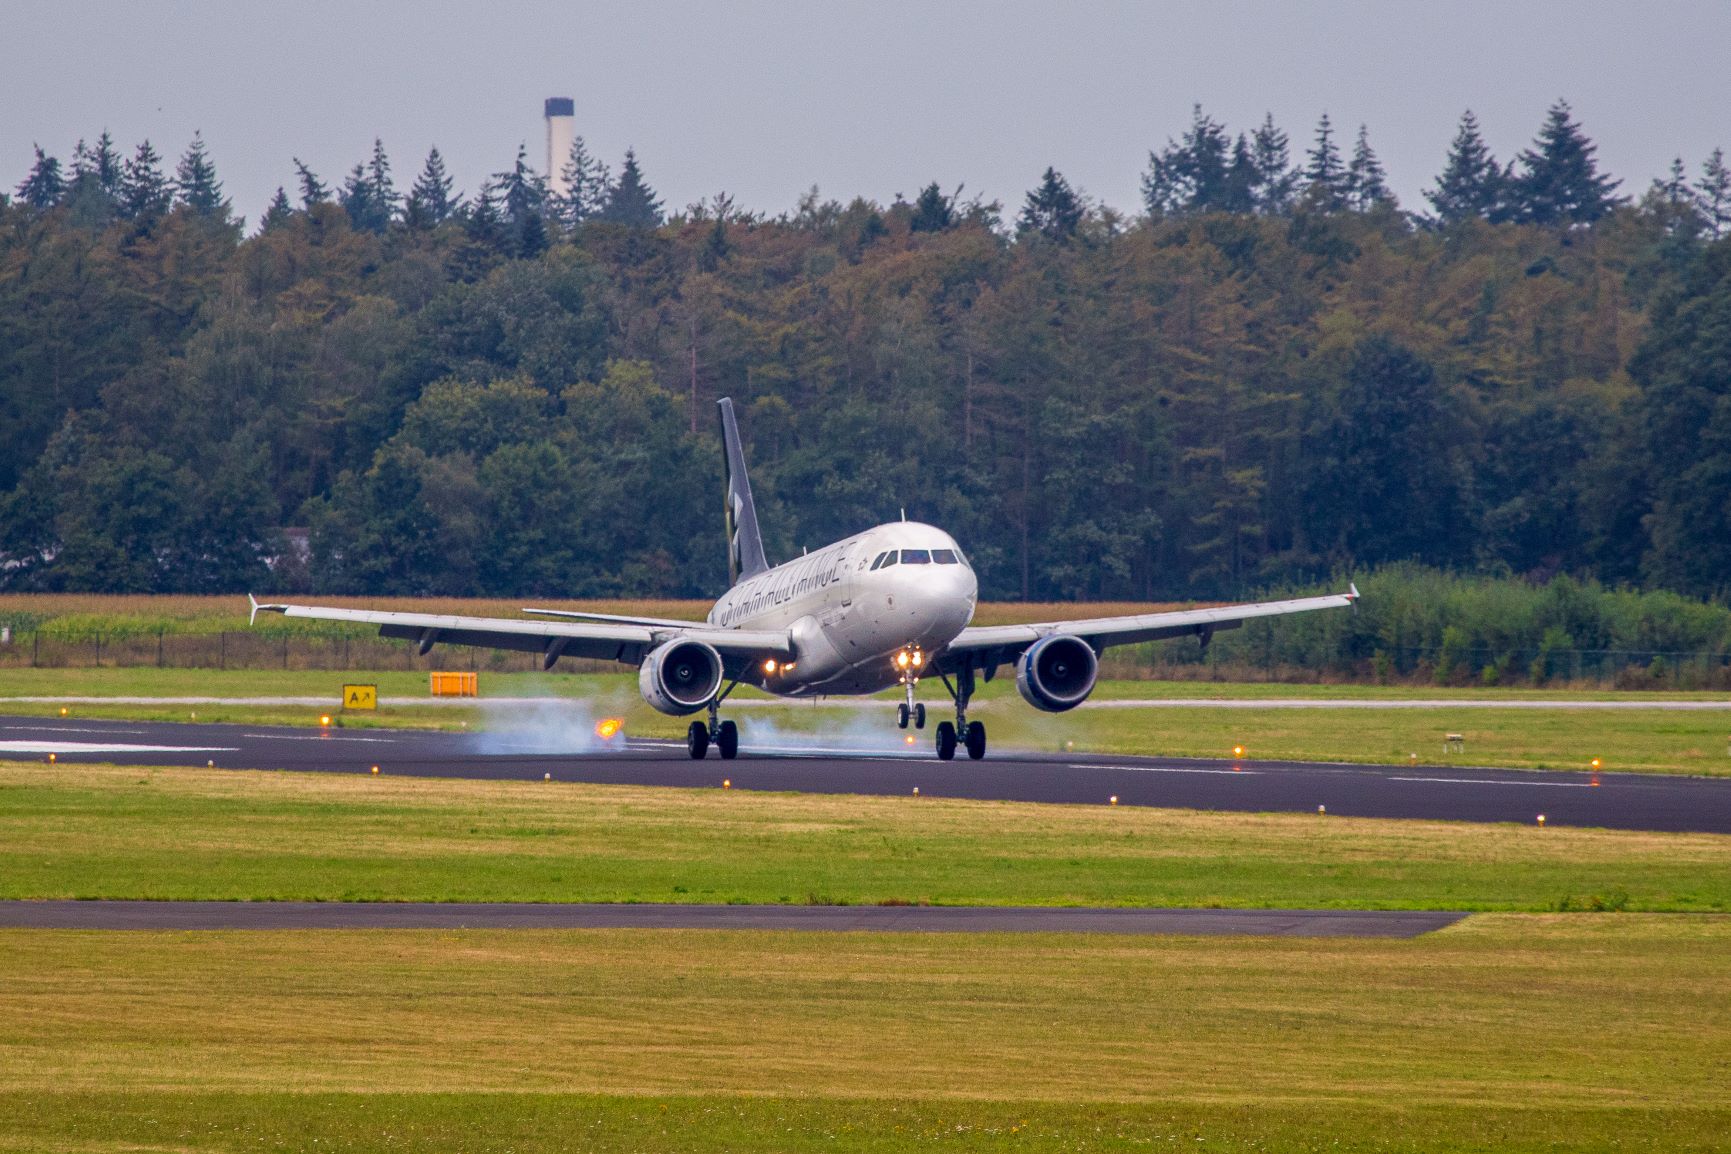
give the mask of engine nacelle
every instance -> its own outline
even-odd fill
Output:
[[[667,642],[650,653],[641,664],[639,676],[640,691],[645,701],[658,711],[675,716],[687,715],[703,709],[720,689],[723,676],[722,658],[715,648],[701,641],[675,640]]]
[[[1052,635],[1039,640],[1022,654],[1016,665],[1016,683],[1021,696],[1031,705],[1045,712],[1061,712],[1074,708],[1086,700],[1095,685],[1098,671],[1098,659],[1092,647],[1080,638],[1069,635]]]

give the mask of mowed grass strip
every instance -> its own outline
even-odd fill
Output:
[[[10,1094],[247,1092],[390,1093],[499,1092],[1065,1102],[1183,1102],[1221,1107],[1328,1102],[1348,1106],[1724,1110],[1731,1046],[1731,920],[1721,916],[1603,915],[1485,915],[1414,941],[1036,935],[856,934],[687,931],[476,931],[126,932],[0,931],[0,1090]]]
[[[1612,1150],[1664,1154],[1723,1151],[1731,1109],[1593,1105],[1585,1107],[1375,1104],[1277,1099],[1252,1102],[1055,1103],[1040,1101],[931,1100],[909,1090],[893,1098],[865,1099],[747,1095],[600,1095],[569,1093],[187,1092],[121,1093],[0,1093],[0,1150],[109,1154],[115,1150],[294,1153],[321,1150],[502,1154],[573,1151],[618,1154],[670,1151],[724,1151],[733,1154],[846,1150],[882,1154],[916,1150],[1113,1152],[1173,1149],[1280,1154],[1372,1151],[1559,1153]]]
[[[1523,910],[1598,908],[1677,911],[1731,911],[1731,836],[1473,824],[907,798],[208,770],[0,763],[0,898],[854,903]]]

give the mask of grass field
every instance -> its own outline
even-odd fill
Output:
[[[1680,911],[1731,911],[1731,837],[1532,827],[919,799],[501,782],[0,763],[0,898],[62,898],[767,902],[1112,905],[1543,910],[1597,908]]]
[[[1648,915],[1488,915],[1414,941],[919,935],[590,932],[0,933],[0,1150],[894,1150],[924,1149],[1455,1150],[1721,1150],[1731,1119],[1723,1090],[1731,1065],[1731,920]]]

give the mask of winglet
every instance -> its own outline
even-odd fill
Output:
[[[250,607],[249,622],[249,628],[256,623],[256,616],[259,609],[259,605],[255,597],[249,591],[248,598]]]
[[[1358,601],[1360,594],[1355,583],[1349,582],[1349,592],[1347,596],[1354,601]]]

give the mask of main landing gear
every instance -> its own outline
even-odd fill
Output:
[[[979,760],[985,756],[987,746],[986,731],[982,722],[967,722],[966,711],[974,689],[974,670],[970,664],[957,670],[956,683],[952,685],[949,678],[939,674],[956,704],[956,722],[941,721],[936,728],[936,752],[939,759],[944,761],[953,760],[959,743],[965,748],[970,759]]]
[[[739,734],[737,724],[732,720],[718,720],[719,705],[739,682],[735,681],[708,703],[708,721],[693,721],[688,728],[687,743],[689,756],[694,760],[703,759],[712,743],[716,746],[723,761],[736,759],[739,747]]]

